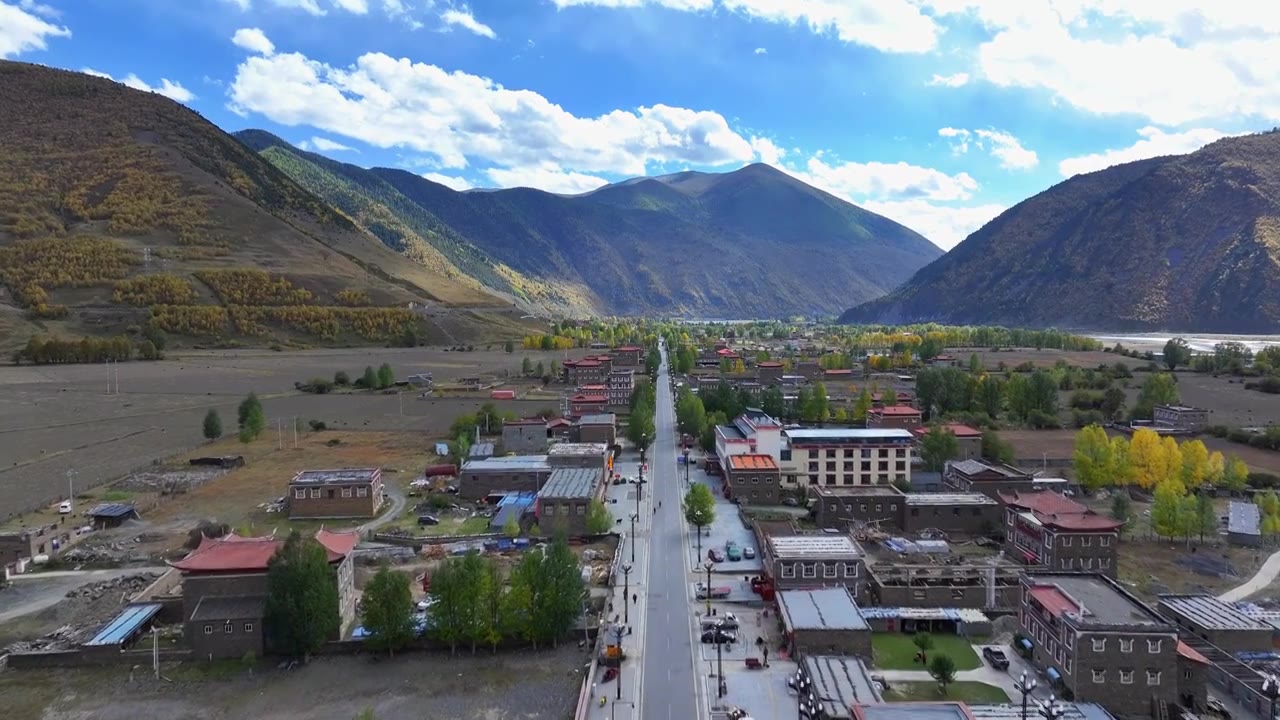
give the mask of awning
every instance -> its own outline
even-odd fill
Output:
[[[1026,650],[1030,651],[1033,647],[1032,643],[1030,639],[1024,637],[1019,640],[1019,645]]]
[[[1053,667],[1049,667],[1046,671],[1046,675],[1050,678],[1049,679],[1056,682],[1061,680],[1061,676],[1059,672]]]

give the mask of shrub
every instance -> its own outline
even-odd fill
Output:
[[[338,386],[346,386],[350,385],[351,381],[348,373],[343,370],[335,372],[333,383]]]
[[[328,425],[323,421],[313,419],[309,421],[309,426],[313,431],[318,432],[326,430]]]
[[[165,274],[152,274],[115,282],[113,293],[113,300],[118,303],[123,303],[141,307],[153,305],[189,305],[196,299],[196,293],[191,284],[187,279],[175,275]]]

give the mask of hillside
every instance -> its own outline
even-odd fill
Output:
[[[957,324],[993,324],[1120,331],[1157,330],[1271,334],[1280,330],[1280,133],[1222,139],[1191,154],[1138,161],[1071,178],[1009,209],[888,295],[853,308],[840,317],[843,322],[882,323],[929,321]]]
[[[113,335],[151,327],[168,332],[176,343],[274,342],[379,343],[400,338],[409,330],[436,343],[522,333],[516,310],[443,262],[419,264],[388,248],[239,142],[178,103],[97,77],[20,63],[0,62],[0,295],[0,344],[6,349],[23,344],[33,333]]]
[[[336,196],[359,188],[362,208],[379,206],[398,218],[401,225],[493,290],[512,294],[538,306],[585,314],[667,314],[724,317],[769,317],[840,312],[848,298],[868,299],[885,293],[942,252],[909,229],[817,190],[765,165],[753,165],[727,174],[691,173],[626,181],[583,195],[567,197],[530,189],[458,192],[407,171],[383,168],[367,170],[299,150],[261,131],[244,131],[237,136],[307,188],[345,209],[352,204]],[[404,231],[383,233],[371,227],[375,212],[349,213],[394,248],[402,249]]]

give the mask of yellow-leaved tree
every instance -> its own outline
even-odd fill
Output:
[[[1169,478],[1165,449],[1158,434],[1149,428],[1141,428],[1134,433],[1129,444],[1129,458],[1133,473],[1134,482],[1143,490],[1152,490],[1163,481]]]
[[[1130,457],[1130,445],[1127,439],[1122,436],[1117,436],[1110,439],[1110,449],[1109,454],[1110,464],[1111,484],[1117,486],[1126,486],[1134,483],[1134,472]]]
[[[1183,460],[1179,444],[1176,439],[1171,436],[1166,436],[1161,439],[1161,444],[1163,452],[1162,457],[1164,461],[1164,478],[1177,478],[1181,480],[1183,469]]]
[[[1181,459],[1181,477],[1184,484],[1190,489],[1197,488],[1207,480],[1209,472],[1209,453],[1203,442],[1197,439],[1193,439],[1182,443],[1179,447]]]
[[[1084,427],[1076,435],[1073,454],[1075,477],[1087,490],[1094,491],[1111,484],[1111,445],[1104,429],[1097,424]]]
[[[1226,463],[1225,458],[1220,451],[1213,451],[1208,455],[1206,466],[1206,476],[1205,481],[1215,486],[1223,485],[1224,481]]]

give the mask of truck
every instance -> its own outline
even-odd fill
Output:
[[[704,600],[708,598],[715,599],[723,599],[728,597],[731,593],[731,588],[727,586],[717,587],[709,587],[704,583],[699,582],[696,586],[696,597],[700,600]]]

